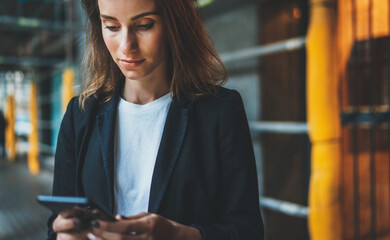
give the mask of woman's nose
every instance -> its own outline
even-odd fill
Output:
[[[131,29],[130,29],[123,31],[123,32],[120,44],[120,49],[122,52],[126,54],[131,53],[137,50],[138,46],[138,44],[136,36],[134,32],[133,33]]]

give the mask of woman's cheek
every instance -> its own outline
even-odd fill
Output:
[[[106,36],[108,35],[103,33],[103,37],[105,44],[111,55],[115,54],[114,53],[115,48],[115,44],[116,44],[114,39],[112,37]]]
[[[161,31],[157,31],[159,32],[154,33],[154,35],[150,37],[149,44],[150,42],[150,44],[149,48],[152,49],[154,50],[151,50],[161,58],[166,58],[167,52],[167,40],[163,32]]]

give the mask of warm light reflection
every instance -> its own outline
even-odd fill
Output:
[[[294,7],[293,10],[293,15],[295,19],[297,19],[301,18],[301,11],[298,7]]]

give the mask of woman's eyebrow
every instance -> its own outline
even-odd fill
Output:
[[[104,19],[116,20],[117,22],[117,19],[113,17],[102,14],[100,14],[100,17]]]
[[[160,14],[156,11],[152,11],[150,12],[145,12],[137,15],[131,18],[132,21],[136,20],[143,17],[151,15],[158,15]],[[114,17],[108,16],[109,15],[100,14],[100,17],[104,19],[114,20],[116,21],[118,20]]]
[[[160,14],[156,11],[150,11],[152,12],[147,12],[139,14],[131,18],[132,21],[136,20],[143,17],[151,15],[158,15]]]

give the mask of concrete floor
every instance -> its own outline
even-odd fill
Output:
[[[15,163],[11,163],[3,161],[0,162],[0,240],[39,240],[46,239],[46,231],[47,233],[46,220],[51,215],[50,211],[40,205],[36,201],[36,195],[47,195],[51,193],[52,175],[51,171],[41,171],[40,175],[34,176],[30,174],[27,167],[26,160],[20,160]]]

